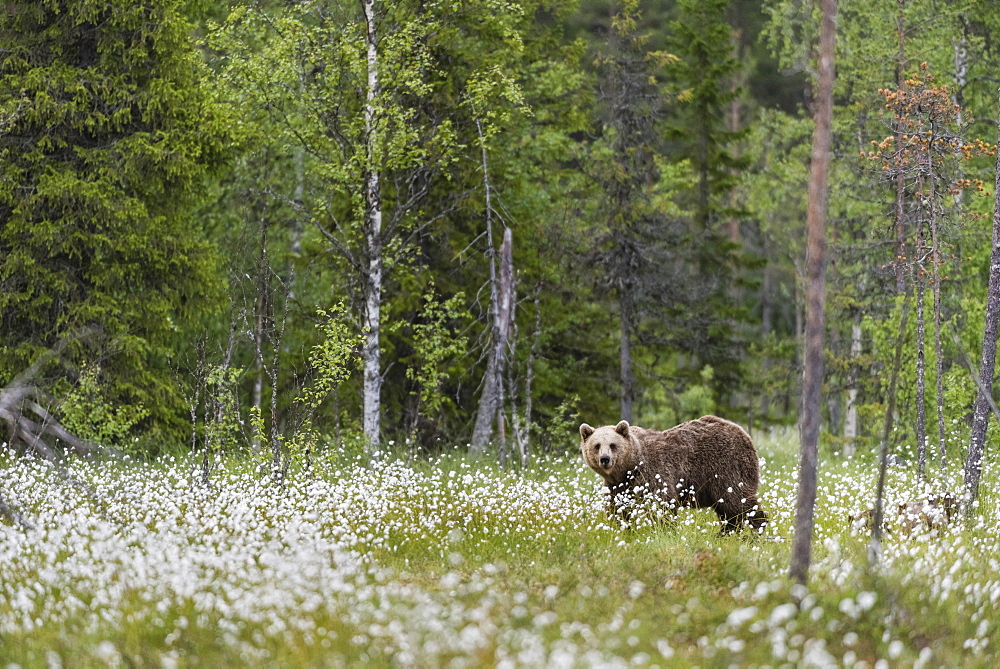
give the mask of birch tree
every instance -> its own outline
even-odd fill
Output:
[[[310,224],[314,238],[327,249],[327,261],[344,279],[344,286],[330,286],[331,294],[346,290],[353,306],[358,328],[364,332],[361,422],[369,456],[376,454],[380,441],[382,385],[385,367],[381,341],[386,282],[392,268],[402,266],[416,238],[434,218],[417,215],[435,178],[455,159],[460,147],[453,124],[441,109],[428,102],[445,75],[435,64],[434,40],[451,14],[437,3],[391,3],[372,0],[317,0],[269,4],[253,3],[237,6],[212,36],[211,44],[227,55],[223,72],[247,126],[263,116],[276,131],[275,140],[304,155],[304,190],[298,214]],[[506,5],[493,13],[498,21],[517,10]],[[477,82],[489,80],[489,76],[476,72]]]

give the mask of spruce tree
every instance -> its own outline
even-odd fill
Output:
[[[225,152],[223,117],[204,86],[205,71],[189,39],[190,28],[180,0],[11,0],[0,16],[0,192],[0,377],[10,377],[69,334],[85,328],[91,336],[75,340],[65,354],[76,363],[98,367],[106,401],[145,405],[153,425],[163,427],[178,422],[179,395],[169,377],[168,360],[175,335],[205,305],[210,294],[215,264],[213,250],[203,241],[192,211],[210,167],[219,163]],[[67,373],[51,367],[45,386],[56,389]]]
[[[670,69],[674,94],[671,123],[667,135],[675,144],[678,155],[695,172],[695,183],[685,203],[692,211],[692,225],[689,234],[694,243],[692,259],[696,265],[697,279],[692,282],[702,293],[689,317],[694,329],[687,348],[693,353],[691,374],[696,375],[711,367],[714,392],[723,405],[742,379],[740,325],[748,316],[732,291],[741,277],[736,263],[749,261],[736,255],[737,245],[729,241],[729,227],[734,217],[744,217],[746,213],[733,206],[732,192],[738,175],[748,164],[747,159],[736,156],[734,144],[745,136],[745,131],[732,129],[730,122],[732,103],[742,92],[732,84],[740,67],[733,55],[733,32],[727,21],[728,0],[678,0],[677,19],[671,22],[670,54],[676,58]]]

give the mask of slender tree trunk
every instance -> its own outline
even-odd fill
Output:
[[[262,404],[265,370],[263,349],[266,336],[265,329],[273,316],[269,313],[271,302],[269,290],[270,280],[268,269],[267,246],[267,237],[268,225],[266,219],[262,214],[260,223],[259,250],[257,273],[257,296],[254,319],[254,365],[255,369],[252,393],[252,404],[258,411],[262,411]],[[251,444],[252,449],[255,453],[260,451],[261,447],[259,436],[255,432]]]
[[[889,447],[895,410],[897,384],[909,311],[909,302],[908,297],[904,303],[900,319],[900,326],[897,338],[881,439],[880,446],[879,465],[873,521],[872,534],[868,550],[868,561],[871,568],[881,560],[881,536],[884,514],[884,493]]]
[[[964,89],[967,84],[968,72],[968,44],[969,24],[967,16],[963,15],[959,17],[962,25],[962,34],[959,42],[954,45],[955,83],[956,85],[953,100],[960,110],[964,108]],[[957,122],[958,126],[962,127],[962,112],[959,111]]]
[[[858,374],[856,361],[861,356],[862,348],[861,325],[857,322],[858,316],[852,326],[851,353],[852,364],[849,374],[848,399],[844,424],[844,455],[851,456],[855,455],[858,433],[858,417],[857,408],[858,386]]]
[[[541,337],[541,312],[540,301],[541,284],[536,284],[534,291],[534,304],[535,316],[533,337],[526,364],[525,397],[524,419],[523,428],[518,427],[520,445],[521,463],[522,467],[526,467],[529,463],[530,455],[530,432],[532,424],[533,392],[534,368]]]
[[[741,129],[742,117],[741,97],[737,94],[746,77],[746,69],[742,68],[733,73],[731,85],[731,91],[733,97],[730,103],[729,130],[735,134]],[[744,56],[741,41],[742,29],[736,26],[741,25],[741,16],[730,16],[737,20],[730,23],[734,28],[731,33],[732,52],[740,63],[750,63]],[[741,243],[740,220],[738,216],[732,215],[727,224],[729,241],[733,243]],[[730,206],[735,210],[738,206],[737,189],[732,189],[729,193]],[[733,158],[739,157],[739,149],[734,147]],[[731,3],[730,9],[737,8],[740,3]]]
[[[921,263],[914,262],[911,269],[916,290],[917,346],[916,369],[916,404],[917,416],[915,428],[917,447],[918,472],[922,481],[925,477],[926,469],[926,391],[925,332],[924,302],[925,295],[924,280]],[[918,255],[923,252],[921,238],[918,231],[917,250]]]
[[[498,313],[499,335],[496,340],[494,349],[497,361],[497,385],[496,420],[502,465],[506,466],[509,448],[506,432],[505,397],[506,389],[503,382],[504,375],[508,370],[508,350],[512,325],[514,289],[513,278],[512,243],[512,230],[505,226],[500,252],[500,269]],[[513,393],[512,386],[509,392]]]
[[[905,292],[905,271],[906,259],[905,236],[905,184],[903,171],[899,170],[896,176],[895,225],[897,252],[895,267],[896,283],[896,290],[899,295]],[[896,69],[897,89],[902,91],[905,84],[905,69],[906,65],[905,48],[905,16],[904,12],[907,0],[897,0],[898,9],[897,18],[897,28],[898,44]],[[903,146],[902,135],[902,129],[898,129],[896,133],[896,146]]]
[[[942,328],[941,307],[940,251],[938,237],[936,194],[936,181],[932,172],[931,177],[929,199],[931,209],[930,216],[933,301],[935,349],[936,394],[938,437],[938,450],[940,461],[940,470],[943,476],[947,466],[945,446],[944,396],[943,375],[943,352],[941,332]],[[930,163],[932,154],[928,153],[928,162]]]
[[[993,223],[992,246],[984,330],[979,375],[979,391],[975,404],[969,448],[964,470],[965,505],[967,514],[971,509],[973,502],[977,499],[983,463],[985,440],[988,423],[990,404],[995,368],[998,327],[1000,320],[1000,151],[998,151],[995,190],[995,203]],[[1000,138],[1000,116],[998,116],[998,138]]]
[[[789,576],[796,581],[805,582],[810,564],[818,463],[817,458],[821,408],[821,389],[823,373],[823,344],[825,288],[825,239],[827,184],[831,146],[832,94],[834,74],[835,0],[821,0],[822,23],[819,50],[818,84],[808,198],[807,223],[807,313],[803,397],[802,443],[800,453],[800,469],[793,543]]]
[[[366,105],[364,110],[366,159],[364,200],[365,208],[364,233],[368,266],[363,283],[365,310],[364,316],[365,338],[362,349],[363,367],[363,416],[362,421],[369,459],[374,458],[380,443],[380,397],[382,381],[380,354],[380,316],[383,267],[381,228],[382,224],[382,207],[379,172],[375,148],[377,143],[375,111],[376,99],[380,92],[378,73],[378,58],[374,0],[361,0],[366,21],[367,65],[367,80]]]

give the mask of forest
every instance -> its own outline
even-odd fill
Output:
[[[1000,585],[977,577],[995,547],[995,349],[1000,312],[999,13],[990,0],[12,0],[0,13],[0,562],[11,565],[0,591],[0,659],[23,665],[144,666],[387,664],[406,666],[591,666],[736,662],[817,665],[881,661],[991,664],[1000,653],[987,615]],[[579,424],[629,423],[662,430],[708,413],[742,424],[760,450],[767,527],[746,551],[706,531],[704,514],[663,525],[605,519],[594,477],[580,461]],[[617,567],[629,569],[600,587],[563,567],[580,560],[590,576]],[[964,525],[945,528],[936,514],[960,496]],[[54,620],[78,645],[40,630]],[[917,504],[922,535],[902,516]],[[953,637],[933,621],[963,619]],[[649,626],[669,609],[669,631]],[[109,573],[79,576],[105,559]]]
[[[179,447],[260,451],[299,441],[359,440],[370,451],[404,444],[417,457],[457,443],[511,462],[571,447],[565,427],[585,417],[667,426],[714,411],[755,429],[799,421],[804,323],[805,217],[813,101],[815,16],[799,2],[571,2],[227,3],[15,2],[4,19],[3,156],[0,375],[10,381],[58,348],[32,375],[36,426],[51,418],[80,439],[152,455]],[[903,338],[895,439],[899,445],[927,444],[920,466],[949,467],[961,461],[976,388],[964,360],[980,351],[988,271],[997,55],[991,3],[912,1],[840,4],[829,197],[823,443],[831,451],[871,450],[878,441],[896,339]],[[928,131],[947,143],[896,149],[891,138]],[[36,431],[8,422],[9,442],[43,448]]]

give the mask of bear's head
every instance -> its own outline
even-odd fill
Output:
[[[581,447],[583,458],[592,469],[607,480],[614,481],[622,478],[635,463],[636,451],[638,447],[638,440],[631,435],[629,422],[622,420],[617,425],[594,428],[585,423],[580,426],[580,432],[582,439]]]

